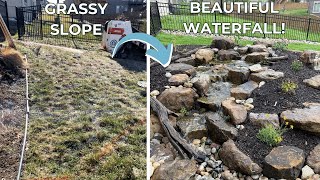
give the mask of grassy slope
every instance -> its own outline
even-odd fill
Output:
[[[214,15],[208,14],[204,15],[171,15],[163,16],[161,17],[162,29],[165,30],[176,30],[185,31],[185,29],[183,25],[183,23],[198,23],[202,24],[206,23],[210,24],[215,21],[214,19]],[[304,31],[294,29],[286,27],[286,31],[284,35],[282,34],[275,34],[267,35],[267,37],[272,38],[283,38],[295,40],[306,40],[306,32]],[[225,15],[218,14],[217,17],[217,22],[232,23],[245,23],[243,22],[255,24],[254,23],[256,22],[236,17],[232,17]],[[309,33],[309,40],[311,41],[315,41],[320,42],[320,37],[319,33]],[[243,34],[244,36],[263,37],[263,34],[252,34],[248,32],[249,33]],[[268,27],[268,31],[272,31],[272,27],[270,24]],[[201,30],[202,26],[200,26],[199,33]],[[221,32],[221,28],[220,27],[219,32]],[[210,28],[213,30],[213,27]],[[263,28],[262,24],[261,27]]]
[[[174,43],[176,45],[210,45],[212,38],[208,37],[201,36],[195,37],[196,36],[192,36],[174,35],[160,32],[156,37],[164,44]],[[291,50],[296,50],[300,51],[307,50],[313,50],[320,51],[320,45],[311,44],[301,43],[290,43],[287,47]],[[254,42],[247,40],[240,40],[239,44],[243,46],[248,45],[246,44],[251,44]]]
[[[74,59],[74,53],[52,48],[42,47],[40,56],[36,57],[31,50],[35,47],[20,47],[29,57],[29,61],[31,65],[30,78],[31,116],[28,143],[27,157],[25,163],[24,178],[57,177],[68,177],[72,179],[129,179],[133,177],[133,168],[142,174],[136,179],[145,179],[146,135],[145,126],[139,125],[135,131],[117,141],[115,145],[117,147],[113,153],[98,158],[103,146],[134,122],[145,118],[146,104],[146,98],[139,95],[144,89],[137,86],[137,81],[146,79],[146,72],[132,72],[125,69],[115,61],[107,57],[108,53],[99,51],[85,52],[80,59]]]

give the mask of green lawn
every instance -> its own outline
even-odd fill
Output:
[[[196,36],[178,35],[174,35],[161,32],[156,36],[162,43],[166,45],[170,43],[172,43],[175,45],[210,45],[212,40],[212,37]],[[297,51],[311,50],[320,51],[320,45],[301,43],[291,43],[287,46],[289,50],[299,50]],[[253,44],[253,42],[249,40],[244,40],[240,39],[238,43],[239,45],[244,46],[249,44]]]
[[[280,10],[280,14],[286,15],[299,16],[309,16],[308,9],[293,9],[291,10],[286,10],[284,11]]]
[[[171,15],[163,16],[161,17],[162,29],[165,30],[173,30],[177,31],[177,30],[185,32],[185,27],[184,29],[183,23],[199,23],[201,24],[200,28],[205,23],[219,22],[232,23],[245,23],[243,22],[255,24],[256,22],[249,20],[235,17],[226,15],[217,14],[216,19],[213,14],[193,15],[189,15],[185,14],[183,15]],[[285,34],[273,34],[267,35],[267,37],[275,39],[281,39],[286,38],[284,39],[301,40],[306,40],[306,35],[308,34],[304,31],[286,27],[285,31],[286,30]],[[320,28],[318,33],[309,33],[309,37],[308,40],[318,42],[320,42]],[[261,37],[261,38],[265,35],[256,33],[257,34],[245,33],[247,34],[242,34],[243,36],[256,37]],[[272,30],[272,26],[270,24],[267,28],[269,32],[270,31]],[[221,33],[221,27],[218,32]],[[261,22],[260,26],[261,25],[263,27]],[[278,28],[280,28],[279,25]],[[279,30],[281,29],[276,29]]]

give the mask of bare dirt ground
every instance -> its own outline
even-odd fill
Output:
[[[21,141],[23,137],[23,130],[25,114],[25,81],[24,77],[19,77],[5,70],[0,65],[0,179],[16,179],[18,169],[20,152]]]
[[[82,51],[54,47],[37,44],[23,44],[19,43],[18,48],[22,53],[27,55],[30,64],[29,79],[30,113],[30,119],[28,139],[23,170],[23,179],[50,179],[54,178],[73,179],[145,179],[146,175],[146,127],[144,122],[146,114],[146,89],[138,85],[138,81],[146,81],[146,62],[133,59],[111,59],[109,53],[100,50]],[[6,126],[0,126],[0,178],[15,179],[18,165],[24,118],[24,78],[23,81],[13,81],[0,84],[0,110],[6,110],[11,108],[10,118],[5,118]]]

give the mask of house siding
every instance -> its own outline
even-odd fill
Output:
[[[320,16],[320,13],[314,13],[313,10],[314,2],[317,1],[315,2],[319,1],[320,3],[320,0],[310,0],[309,2],[309,6],[308,11],[309,9],[310,14],[318,16]]]

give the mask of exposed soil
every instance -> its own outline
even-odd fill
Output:
[[[273,148],[264,143],[257,139],[256,135],[259,130],[259,128],[249,123],[245,124],[244,123],[245,129],[239,132],[238,136],[235,142],[238,148],[247,155],[255,162],[262,166],[265,158]],[[295,129],[286,131],[283,136],[283,141],[278,146],[286,145],[290,146],[294,146],[304,150],[306,156],[311,150],[318,144],[320,143],[320,137],[297,129]]]
[[[288,61],[281,61],[274,64],[269,68],[285,73],[285,78],[280,78],[266,83],[261,89],[257,89],[253,92],[252,97],[254,101],[253,105],[256,107],[251,111],[255,112],[266,113],[276,113],[278,114],[288,109],[298,108],[302,108],[304,102],[316,102],[320,103],[320,94],[319,90],[310,87],[303,83],[303,79],[308,79],[320,73],[308,67],[304,66],[300,71],[296,72],[291,69],[291,65],[292,61],[296,58],[291,54]],[[298,84],[295,94],[291,94],[285,93],[281,90],[281,85],[284,80],[289,80],[294,82]]]
[[[21,141],[23,137],[22,130],[25,114],[25,83],[24,78],[15,75],[5,70],[0,65],[0,131],[0,179],[15,179],[17,175],[17,172],[19,164],[19,157],[21,149]]]

